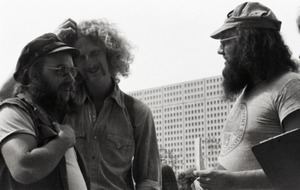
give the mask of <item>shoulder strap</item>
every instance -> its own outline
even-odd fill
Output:
[[[133,97],[130,96],[124,93],[124,102],[128,112],[130,119],[130,121],[133,127],[135,127],[134,124],[134,109],[133,107],[134,101]]]
[[[134,106],[133,108],[134,101],[133,97],[130,96],[125,93],[124,94],[124,102],[127,109],[127,111],[129,115],[130,122],[133,128],[133,135],[135,134],[134,115]],[[134,180],[133,175],[134,177],[133,170],[133,160],[131,163],[130,172],[129,170],[128,181],[129,179],[131,189],[135,190],[136,188],[134,184]]]

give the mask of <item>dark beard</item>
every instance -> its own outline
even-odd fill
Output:
[[[240,56],[236,56],[231,60],[227,62],[225,68],[224,68],[222,73],[224,78],[222,83],[225,95],[225,99],[230,100],[234,100],[236,97],[246,86],[247,85],[251,83],[251,76],[247,69],[241,65],[244,65],[243,61]]]
[[[32,91],[32,96],[33,101],[46,111],[46,112],[53,120],[55,115],[56,119],[60,118],[59,120],[63,118],[65,114],[69,113],[71,111],[71,107],[72,101],[70,99],[67,103],[61,96],[60,97],[58,92],[53,91],[50,87],[45,81],[42,80],[32,83],[31,87]],[[61,88],[62,87],[67,84],[62,84]],[[55,121],[60,123],[61,121]]]

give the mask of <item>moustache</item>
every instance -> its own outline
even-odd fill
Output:
[[[75,92],[76,89],[75,84],[71,83],[64,83],[60,85],[59,88],[60,90],[65,91]]]

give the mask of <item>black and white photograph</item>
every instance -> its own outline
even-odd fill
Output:
[[[50,0],[1,0],[0,5],[0,56],[1,60],[0,79],[0,190],[244,190],[296,190],[300,188],[300,2],[295,0],[282,1],[278,0],[172,0]]]

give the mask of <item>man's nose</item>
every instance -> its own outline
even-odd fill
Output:
[[[74,82],[75,84],[75,76],[73,76],[71,72],[68,72],[68,73],[65,78],[66,82],[69,82],[73,84]]]
[[[90,59],[89,61],[88,59],[84,65],[86,68],[92,68],[96,66],[97,65],[97,61]]]
[[[220,45],[218,50],[217,53],[221,55],[224,55],[224,50],[222,45]]]

